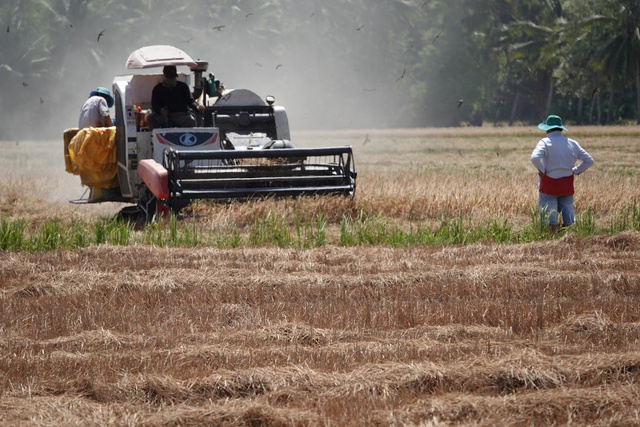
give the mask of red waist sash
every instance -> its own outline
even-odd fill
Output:
[[[565,177],[555,179],[545,175],[542,176],[540,182],[539,191],[545,194],[556,196],[568,196],[574,194],[574,175],[572,175]]]

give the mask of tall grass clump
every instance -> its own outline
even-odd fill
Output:
[[[531,208],[530,215],[531,221],[529,226],[524,228],[517,236],[514,240],[520,243],[529,243],[542,240],[551,237],[547,225],[549,217],[547,212],[546,216],[537,208]]]
[[[481,234],[485,235],[488,239],[490,241],[498,243],[513,243],[513,232],[511,227],[506,219],[501,222],[497,220],[492,220],[485,228]]]
[[[580,213],[576,219],[576,223],[574,227],[575,232],[581,237],[584,237],[594,235],[596,232],[596,216],[590,206],[584,212]]]
[[[188,246],[192,247],[194,241],[197,241],[197,232],[191,232],[188,226],[180,228],[179,229],[178,218],[175,214],[170,215],[166,224],[167,229],[166,231],[168,235],[166,239],[167,241],[167,245],[171,247]]]
[[[608,230],[609,233],[613,234],[632,229],[640,231],[640,209],[638,206],[636,201],[634,200],[633,204],[624,207],[618,211],[610,222]]]
[[[131,225],[127,222],[117,217],[109,219],[102,219],[94,221],[93,232],[93,242],[95,245],[106,244],[125,246],[131,244]],[[80,226],[75,226],[76,233],[81,233]],[[77,238],[76,241],[79,241],[83,239]]]
[[[386,218],[380,215],[369,217],[361,210],[355,218],[348,216],[343,217],[341,225],[339,243],[342,246],[353,246],[381,244],[386,244],[390,243],[388,227],[388,222]]]
[[[29,241],[29,247],[31,251],[38,252],[57,250],[61,248],[69,246],[70,238],[69,240],[70,235],[67,231],[68,229],[62,225],[58,219],[55,219],[44,222],[39,233],[32,234],[31,238]]]
[[[136,235],[135,239],[143,244],[161,247],[200,247],[205,246],[230,247],[234,247],[230,241],[235,241],[234,238],[226,238],[217,230],[211,230],[207,233],[200,224],[194,221],[182,221],[179,216],[172,214],[166,218],[160,217],[154,217],[151,222],[147,223],[141,231]]]
[[[88,234],[86,226],[80,221],[77,220],[73,222],[71,232],[72,236],[71,240],[72,244],[72,248],[76,249],[77,248],[81,248],[85,247],[89,245],[89,241],[87,239]]]
[[[259,246],[267,244],[272,244],[281,247],[285,247],[292,246],[292,241],[287,222],[283,217],[276,214],[270,210],[265,217],[256,219],[253,223],[249,225],[249,235],[248,242],[254,246]]]
[[[390,220],[382,215],[368,216],[361,210],[357,216],[353,217],[346,215],[342,218],[339,237],[338,244],[345,247],[367,245],[381,245],[399,247],[415,245],[423,245],[439,243],[439,239],[446,242],[449,238],[444,236],[437,231],[434,232],[431,228],[420,223],[416,225],[410,223],[408,231],[404,230],[397,224],[392,224]]]
[[[11,221],[3,217],[0,223],[0,249],[3,250],[18,251],[24,249],[24,238],[27,225],[25,221],[21,219]]]
[[[198,228],[196,222],[185,225],[182,230],[182,241],[185,246],[192,247],[198,247],[203,245],[202,234]],[[178,223],[177,218],[174,218],[175,226],[177,230]]]
[[[328,222],[326,216],[323,212],[319,212],[315,218],[310,217],[307,215],[303,216],[297,210],[294,214],[294,227],[296,239],[294,246],[300,248],[312,248],[325,246],[327,242],[327,232],[326,230]]]
[[[116,245],[124,246],[130,244],[131,230],[130,224],[118,218],[115,218],[107,221],[107,229],[108,243]]]
[[[167,244],[166,234],[163,226],[161,222],[154,220],[146,225],[142,233],[142,244],[162,247]]]
[[[430,227],[424,226],[420,223],[416,224],[418,225],[410,224],[408,232],[403,230],[397,226],[392,227],[389,231],[389,238],[387,242],[388,246],[401,247],[405,247],[417,245],[427,245],[435,243],[435,236]]]
[[[102,220],[97,220],[94,222],[93,233],[93,243],[96,245],[104,244],[107,240],[107,234],[105,222]]]
[[[435,234],[436,241],[440,243],[447,243],[461,245],[472,243],[476,240],[474,237],[475,233],[473,227],[465,225],[463,217],[459,217],[454,219],[445,218],[441,218],[441,225]]]
[[[239,230],[235,229],[225,232],[221,229],[211,230],[214,235],[210,240],[217,248],[224,249],[233,249],[241,247],[244,243],[244,240]]]
[[[640,208],[637,204],[635,200],[634,201],[631,214],[632,218],[631,220],[632,226],[634,230],[640,231]]]

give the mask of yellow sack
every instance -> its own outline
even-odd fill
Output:
[[[68,146],[69,157],[71,162],[71,173],[77,170],[81,178],[82,184],[91,187],[110,188],[114,188],[118,187],[115,142],[116,127],[100,128],[89,127],[89,128],[80,129],[76,135],[72,138]]]
[[[75,175],[79,175],[79,171],[76,165],[72,163],[69,152],[69,145],[74,136],[75,137],[79,130],[78,128],[70,128],[65,130],[63,134],[64,145],[64,149],[65,171]]]

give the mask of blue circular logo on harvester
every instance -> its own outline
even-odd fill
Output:
[[[188,132],[190,131],[179,132],[173,131],[161,131],[156,134],[157,140],[160,144],[172,146],[192,147],[199,146],[204,146],[216,143],[218,136],[217,130],[213,131],[209,130],[205,131]]]
[[[180,143],[180,145],[187,146],[193,146],[197,144],[198,142],[198,138],[192,133],[185,133],[180,135],[179,139]]]

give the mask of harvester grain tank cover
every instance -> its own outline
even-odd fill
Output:
[[[216,101],[216,106],[231,107],[254,106],[265,106],[267,105],[263,99],[258,96],[255,92],[245,89],[233,89],[224,92],[222,96]]]
[[[167,45],[155,45],[140,48],[132,53],[127,60],[126,65],[126,69],[142,69],[160,67],[168,65],[195,67],[197,64],[190,56],[183,51],[175,47]]]

